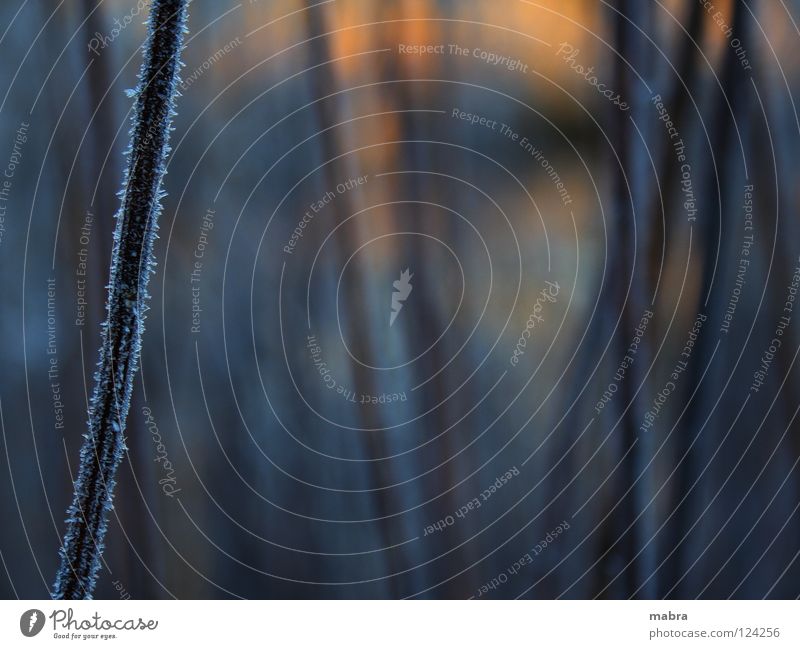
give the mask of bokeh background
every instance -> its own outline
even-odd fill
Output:
[[[797,287],[800,280],[798,66],[800,6],[795,0],[695,1],[366,0],[194,2],[169,163],[142,361],[127,426],[128,454],[122,466],[98,590],[99,598],[695,598],[796,598],[800,593],[800,456]],[[46,598],[54,576],[91,392],[131,106],[124,90],[135,86],[148,2],[125,0],[9,1],[0,4],[0,348],[0,521],[0,596]],[[393,291],[406,269],[412,288],[390,327]]]

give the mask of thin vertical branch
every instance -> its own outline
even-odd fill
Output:
[[[61,562],[53,589],[54,599],[89,599],[94,588],[107,529],[106,518],[111,507],[116,473],[125,449],[124,431],[141,345],[149,275],[154,271],[153,248],[162,196],[161,183],[164,174],[180,65],[179,58],[186,26],[188,0],[154,0],[150,10],[148,33],[132,119],[131,144],[127,154],[127,165],[114,237],[106,320],[103,325],[101,351],[89,413],[89,430],[82,447],[73,500],[67,512],[67,528],[61,550]]]

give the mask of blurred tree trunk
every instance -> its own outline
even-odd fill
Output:
[[[395,480],[391,461],[384,459],[391,455],[387,446],[381,418],[374,406],[364,403],[358,410],[361,426],[366,429],[359,434],[366,440],[369,480],[374,496],[376,521],[381,547],[395,545],[398,541],[393,533],[392,517],[399,511],[392,490],[385,488]],[[355,267],[348,285],[343,287],[342,294],[344,329],[349,332],[349,343],[354,356],[361,360],[373,358],[374,345],[371,332],[383,324],[374,321],[365,305],[372,293],[369,277],[359,258],[355,257],[351,263]],[[320,175],[324,182],[323,192],[332,189],[347,176],[348,157],[333,160],[345,150],[340,144],[338,134],[344,126],[334,126],[347,118],[336,110],[343,100],[341,94],[314,103],[313,107],[321,133],[318,138],[323,164]],[[308,46],[310,65],[328,64],[322,70],[318,69],[313,72],[319,81],[315,99],[327,96],[337,91],[336,63],[328,63],[332,58],[327,25],[324,15],[325,7],[312,7],[303,12],[309,40]],[[334,236],[334,248],[340,252],[339,266],[360,246],[359,237],[354,234],[359,228],[359,217],[337,230]],[[369,369],[354,361],[351,365],[355,392],[369,395],[374,391]],[[334,221],[337,225],[355,213],[352,192],[339,194],[331,207],[336,215]],[[398,573],[406,567],[402,559],[403,549],[396,548],[382,552],[388,574]],[[397,584],[399,578],[385,579],[386,595],[394,598],[402,593]]]

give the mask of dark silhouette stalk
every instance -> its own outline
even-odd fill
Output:
[[[131,144],[127,154],[127,166],[115,231],[107,307],[107,318],[102,327],[102,346],[89,413],[89,430],[81,449],[79,470],[75,485],[73,501],[67,511],[67,528],[60,553],[61,559],[52,594],[54,599],[90,599],[94,588],[107,529],[106,518],[111,507],[116,472],[125,450],[124,430],[140,351],[149,276],[154,271],[153,246],[163,194],[161,188],[175,98],[189,0],[153,0],[149,18],[149,26],[132,119]]]
[[[718,442],[706,439],[715,433],[710,429],[701,435],[700,428],[710,406],[704,398],[704,392],[701,388],[693,400],[687,400],[698,388],[703,371],[710,363],[716,343],[709,327],[699,335],[693,352],[697,370],[690,373],[685,392],[687,403],[684,428],[676,441],[675,458],[680,461],[676,475],[676,491],[678,502],[675,506],[669,546],[671,550],[666,572],[676,580],[668,596],[679,598],[696,591],[697,583],[684,584],[682,579],[695,555],[691,544],[696,543],[697,533],[686,538],[686,534],[698,521],[704,504],[697,496],[681,501],[702,472],[703,464]],[[711,148],[719,166],[719,173],[712,169],[709,161],[702,170],[706,177],[705,185],[710,188],[721,179],[714,174],[721,174],[724,179],[734,177],[731,167],[737,163],[731,146],[736,140],[734,116],[746,108],[745,87],[749,82],[743,73],[733,48],[726,47],[720,77],[720,90],[712,113],[715,117],[710,132]],[[696,313],[705,312],[710,322],[717,323],[724,309],[727,296],[719,272],[715,278],[716,286],[711,285],[715,260],[724,258],[723,249],[732,235],[721,231],[723,217],[720,201],[724,201],[724,195],[718,197],[715,191],[709,191],[705,200],[704,218],[699,220],[699,244],[702,248],[702,267],[701,290],[697,298]],[[731,26],[733,32],[744,43],[750,43],[749,25],[741,3],[737,2],[732,5]],[[722,385],[723,355],[708,372],[706,380],[710,385]],[[688,574],[688,578],[703,581],[699,570],[698,575]],[[711,289],[717,291],[712,298]],[[722,412],[730,409],[723,406]]]

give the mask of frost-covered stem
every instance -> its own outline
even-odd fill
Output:
[[[149,275],[154,271],[153,246],[163,193],[160,188],[166,158],[180,65],[179,57],[186,25],[188,0],[153,0],[148,21],[148,33],[132,117],[131,139],[123,188],[120,193],[121,207],[117,213],[107,306],[107,318],[102,327],[102,345],[89,412],[88,431],[81,450],[79,471],[75,483],[73,501],[67,511],[67,528],[60,553],[61,559],[52,594],[54,599],[90,599],[93,591],[103,549],[107,514],[111,508],[116,471],[125,450],[124,430],[140,350]]]

